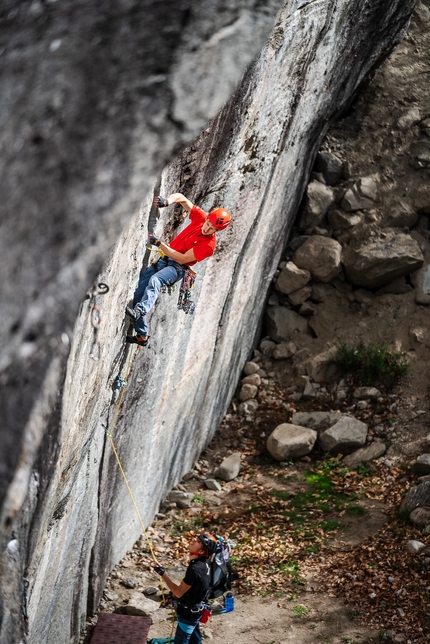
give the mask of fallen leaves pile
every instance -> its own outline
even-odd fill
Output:
[[[330,545],[330,538],[342,528],[342,520],[355,515],[359,521],[366,521],[366,515],[373,502],[382,502],[389,508],[397,507],[405,491],[405,475],[404,470],[380,466],[371,473],[364,467],[349,471],[337,459],[330,459],[308,471],[295,482],[295,491],[286,492],[251,484],[252,495],[246,503],[235,502],[244,492],[246,481],[256,481],[256,465],[245,467],[244,482],[234,488],[220,511],[210,512],[203,507],[199,516],[203,530],[216,527],[218,533],[235,541],[233,564],[240,576],[235,592],[262,596],[271,595],[279,597],[302,591],[321,591],[344,599],[349,606],[351,615],[373,629],[402,631],[413,642],[427,642],[426,632],[430,631],[429,612],[430,582],[423,571],[424,556],[411,556],[406,549],[407,540],[417,539],[417,529],[397,518],[393,509],[387,523],[373,537],[356,546],[340,551]],[[201,530],[192,529],[173,541],[173,559],[186,561],[188,540]],[[285,470],[274,471],[268,466],[258,466],[259,471],[266,469],[276,481],[276,487],[291,488],[291,478]],[[193,519],[190,513],[190,528]]]

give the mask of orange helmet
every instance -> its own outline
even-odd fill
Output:
[[[217,208],[209,213],[208,218],[209,220],[217,230],[222,230],[226,228],[231,222],[231,217],[230,213],[226,210],[222,208]]]

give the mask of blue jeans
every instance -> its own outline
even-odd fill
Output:
[[[134,294],[133,303],[133,308],[140,311],[141,316],[134,326],[138,336],[147,336],[148,332],[148,327],[146,315],[154,305],[160,293],[162,286],[171,286],[183,276],[186,269],[166,258],[161,258],[157,262],[146,269],[140,277],[138,286]]]
[[[173,644],[202,644],[201,632],[199,626],[200,614],[197,619],[192,621],[186,620],[182,618],[183,617],[178,618],[178,624],[175,635]]]

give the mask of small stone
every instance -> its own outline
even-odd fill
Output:
[[[243,402],[244,402],[252,398],[255,398],[258,392],[258,387],[254,385],[250,384],[246,384],[242,386],[242,387],[239,394],[239,399]]]
[[[375,180],[371,177],[363,177],[359,179],[346,191],[341,203],[342,209],[347,212],[372,208],[377,196],[377,186]]]
[[[388,579],[389,583],[394,583],[395,579],[394,577],[389,576]]]
[[[418,507],[414,509],[411,513],[409,518],[414,524],[419,525],[426,526],[430,526],[430,507]]]
[[[354,390],[353,394],[354,398],[362,399],[366,399],[377,398],[381,396],[381,391],[374,387],[359,387]]]
[[[417,459],[413,466],[413,472],[419,476],[423,476],[430,475],[430,454],[421,454]]]
[[[261,384],[261,380],[260,376],[256,373],[252,373],[242,379],[242,385],[249,384],[259,387]]]
[[[307,185],[305,200],[305,208],[299,222],[299,226],[300,230],[304,230],[311,229],[320,224],[329,208],[335,202],[335,193],[330,187],[323,184],[318,181],[313,181]]]
[[[177,507],[183,509],[191,507],[191,504],[195,494],[176,490],[178,491],[172,490],[169,494],[167,498],[168,502],[175,503]]]
[[[263,355],[270,358],[276,345],[276,343],[270,340],[263,340],[260,345],[260,350]],[[273,307],[273,309],[283,308],[281,307]]]
[[[297,458],[307,455],[312,449],[317,438],[317,432],[309,428],[293,425],[289,423],[284,423],[277,426],[270,435],[267,441],[267,449],[274,459],[282,462],[289,458]]]
[[[344,416],[334,425],[320,435],[319,440],[321,446],[324,451],[329,451],[333,453],[349,453],[356,449],[364,446],[367,434],[367,425],[354,418]]]
[[[341,259],[342,247],[336,240],[329,238],[318,236],[313,236],[300,247],[293,256],[294,263],[301,268],[310,271],[314,280],[326,283],[331,281],[341,272]]]
[[[207,489],[215,491],[219,491],[222,489],[220,483],[215,479],[206,479],[204,483]]]
[[[260,368],[260,366],[255,362],[250,361],[246,363],[243,370],[246,376],[248,376],[252,374],[257,372]]]
[[[276,282],[275,288],[279,291],[287,295],[305,287],[311,279],[311,275],[309,271],[298,268],[293,262],[289,261],[281,272]]]
[[[155,613],[159,610],[159,603],[147,598],[139,592],[134,592],[131,597],[128,604],[125,606],[125,610],[128,615],[143,616],[151,617],[154,620]]]
[[[366,401],[362,400],[361,400],[357,402],[356,407],[359,410],[363,410],[367,408],[368,407],[368,403]]]
[[[104,599],[107,601],[112,601],[114,600],[114,596],[110,593],[106,591],[103,594]]]
[[[418,554],[424,547],[425,549],[425,544],[421,542],[415,540],[411,540],[409,541],[408,541],[406,546],[407,550],[410,554]]]
[[[403,617],[405,614],[404,610],[400,607],[398,607],[397,606],[396,611],[399,617]]]
[[[394,644],[404,644],[404,643],[406,640],[406,636],[402,633],[398,633],[393,636],[392,640]]]
[[[241,464],[241,455],[239,452],[235,452],[223,460],[217,471],[216,476],[220,479],[224,481],[230,481],[234,479],[238,476],[240,470]]]
[[[301,306],[299,312],[300,315],[306,317],[313,315],[315,312],[315,308],[312,304],[308,302],[304,302]]]
[[[159,589],[157,587],[151,586],[147,586],[149,587],[145,588],[144,593],[147,595],[156,595]]]
[[[420,110],[416,107],[412,107],[401,115],[397,121],[397,125],[398,129],[403,130],[407,130],[411,128],[414,124],[418,123],[421,119]]]
[[[293,341],[289,341],[291,342],[281,343],[274,348],[272,356],[275,360],[282,359],[287,359],[294,355],[297,351],[297,348]]]
[[[340,209],[335,209],[328,212],[328,221],[331,226],[334,230],[345,230],[357,225],[362,221],[362,215],[357,214],[347,213]]]
[[[132,577],[124,577],[121,583],[126,587],[131,589],[136,588],[137,584],[138,586],[138,581],[136,578]]]
[[[335,185],[342,180],[343,169],[343,162],[334,154],[328,151],[318,153],[315,165],[315,171],[318,173],[322,173],[327,184],[331,186]]]

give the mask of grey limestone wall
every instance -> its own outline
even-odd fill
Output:
[[[176,311],[174,296],[162,295],[151,318],[150,347],[135,352],[122,407],[112,434],[145,523],[150,521],[166,491],[177,482],[212,436],[234,392],[242,365],[252,348],[268,288],[295,215],[317,150],[330,121],[346,107],[357,87],[405,32],[414,2],[378,0],[288,0],[279,12],[272,33],[227,104],[216,113],[273,24],[276,3],[184,3],[173,18],[167,6],[120,2],[115,22],[78,3],[90,26],[83,41],[82,32],[65,29],[78,9],[65,3],[22,5],[46,20],[33,35],[32,19],[11,10],[4,20],[22,20],[21,48],[34,68],[28,110],[20,104],[26,82],[14,88],[12,79],[22,69],[11,52],[8,59],[11,126],[17,132],[25,121],[32,146],[47,146],[43,155],[18,145],[13,157],[6,159],[8,207],[4,219],[1,314],[3,411],[1,476],[2,488],[2,576],[1,642],[18,642],[23,637],[22,606],[24,576],[29,580],[29,642],[76,642],[86,613],[97,606],[107,573],[141,532],[103,428],[112,420],[117,395],[111,390],[116,374],[124,374],[124,307],[133,292],[144,258],[148,224],[168,240],[183,226],[179,209],[164,209],[155,222],[149,197],[164,161],[203,126],[207,129],[162,172],[161,194],[180,190],[206,210],[222,204],[233,212],[233,225],[220,235],[215,256],[197,266],[197,311],[192,318]],[[95,301],[83,298],[99,268],[97,280],[109,284],[109,294],[96,296],[101,315],[99,362],[89,359],[92,343],[91,308]],[[40,92],[39,67],[45,82],[58,72],[59,95]],[[28,129],[32,109],[44,127]],[[65,55],[61,63],[43,62],[48,53]],[[24,43],[32,33],[35,49],[34,62]],[[69,102],[73,108],[69,130],[66,125]],[[102,66],[86,66],[87,57]]]

